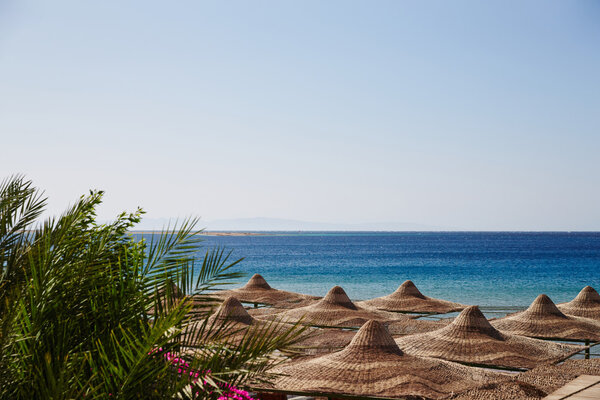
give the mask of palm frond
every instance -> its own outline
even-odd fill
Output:
[[[240,332],[225,324],[209,323],[210,291],[242,276],[233,269],[241,260],[231,260],[232,253],[222,248],[204,249],[199,231],[194,230],[198,220],[191,218],[148,240],[136,240],[128,233],[140,220],[144,210],[119,214],[113,222],[101,224],[96,223],[96,208],[102,203],[103,191],[93,191],[79,199],[61,216],[47,219],[33,230],[47,200],[24,177],[16,176],[0,183],[0,397],[13,399],[46,398],[64,399],[81,398],[103,399],[109,396],[125,398],[159,398],[188,397],[191,382],[152,351],[157,349],[186,355],[191,366],[199,371],[212,371],[205,378],[212,388],[197,387],[201,397],[219,391],[219,382],[242,384],[248,379],[263,379],[269,376],[268,369],[280,360],[276,354],[290,350],[302,335],[303,328],[275,323],[248,329],[239,341]]]

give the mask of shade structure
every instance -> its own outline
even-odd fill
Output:
[[[332,328],[319,329],[317,328],[309,328],[305,339],[300,340],[297,344],[293,346],[294,350],[302,352],[309,355],[317,355],[337,351],[348,345],[357,332],[354,330],[343,330]]]
[[[208,334],[216,334],[215,340],[225,339],[229,342],[236,343],[240,342],[250,327],[265,323],[258,321],[249,314],[238,300],[235,297],[231,296],[226,299],[208,319],[206,322],[206,328],[211,332],[197,332],[203,324],[199,324],[188,325],[184,333],[188,334],[193,333],[201,334],[205,339]]]
[[[585,286],[572,301],[566,303],[558,304],[557,306],[564,314],[592,319],[600,321],[600,296],[596,290],[590,286]]]
[[[304,324],[308,325],[326,327],[360,327],[367,321],[372,319],[375,320],[388,322],[402,320],[409,320],[410,318],[404,315],[382,311],[372,308],[368,308],[355,305],[349,298],[343,288],[336,286],[329,291],[325,297],[314,304],[296,309],[286,310],[281,313],[256,317],[263,319],[279,319],[286,322],[295,322],[300,321]]]
[[[172,281],[168,281],[166,285],[155,293],[160,300],[160,306],[162,309],[167,310],[177,304],[185,298],[184,292]],[[153,315],[157,312],[157,307],[153,307],[148,310],[148,314]]]
[[[254,324],[258,322],[251,316],[249,314],[237,298],[230,295],[222,304],[213,315],[209,316],[209,322],[228,321],[238,325],[245,325],[245,326]]]
[[[234,297],[230,295],[222,304],[208,319],[207,327],[212,327],[216,330],[220,328],[228,342],[239,343],[247,333],[251,326],[258,328],[267,328],[269,323],[264,321],[258,320],[251,316],[239,301]],[[300,339],[293,347],[297,350],[303,350],[311,354],[316,354],[326,351],[338,349],[348,344],[356,332],[346,331],[335,329],[307,329]],[[282,324],[278,326],[283,332],[291,326]]]
[[[356,395],[360,396],[394,398],[409,396],[431,399],[443,398],[453,392],[461,391],[479,384],[495,376],[493,373],[479,369],[441,360],[411,356],[402,352],[384,326],[376,321],[369,321],[361,328],[348,346],[341,351],[280,367],[274,371],[283,375],[273,383],[272,388],[289,392],[318,394],[323,395]]]
[[[538,367],[519,375],[515,378],[522,382],[530,384],[540,389],[549,394],[581,375],[600,375],[600,359],[580,359],[576,360],[570,360],[558,365],[545,365]]]
[[[456,394],[447,398],[454,400],[536,400],[543,399],[547,393],[533,385],[511,379],[503,381],[487,383],[478,388],[470,389],[461,393]]]
[[[396,343],[407,353],[412,355],[434,357],[452,361],[489,366],[530,369],[543,363],[558,362],[586,348],[585,347],[562,344],[509,334],[500,332],[491,325],[476,305],[464,309],[459,316],[450,324],[437,330],[421,334],[408,336],[396,339]]]
[[[568,360],[562,364],[556,365],[543,365],[526,372],[510,377],[505,377],[485,384],[479,387],[462,392],[448,398],[455,400],[486,400],[490,399],[499,400],[537,400],[542,399],[559,388],[581,375],[600,375],[600,359],[592,359],[590,360]]]
[[[159,290],[159,293],[163,296],[167,295],[179,299],[183,298],[185,294],[184,293],[179,287],[178,285],[171,281],[169,281],[165,287]]]
[[[492,320],[491,323],[494,327],[501,331],[518,335],[549,339],[574,340],[589,340],[596,341],[600,340],[600,324],[596,321],[579,317],[565,315],[560,311],[548,296],[543,294],[538,296],[532,304],[525,311],[514,313],[500,319]]]
[[[420,319],[412,319],[408,318],[403,320],[389,322],[385,324],[387,329],[393,337],[412,335],[420,333],[433,331],[448,325],[451,321],[446,319],[437,321]]]
[[[243,302],[266,304],[282,308],[289,308],[300,307],[311,303],[318,299],[318,297],[276,289],[272,288],[260,274],[254,274],[247,283],[247,284],[240,288],[216,292],[211,294],[216,297],[225,298],[230,296],[234,296],[239,300]]]
[[[400,312],[435,313],[447,313],[464,309],[466,306],[461,304],[429,297],[422,294],[412,281],[408,280],[399,286],[397,290],[389,295],[364,301],[357,303],[360,305],[378,308],[382,310]]]

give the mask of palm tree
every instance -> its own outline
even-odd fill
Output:
[[[229,330],[208,324],[209,307],[193,308],[199,301],[210,305],[211,297],[205,293],[242,276],[231,268],[241,260],[232,261],[223,248],[203,250],[196,219],[188,219],[161,234],[139,241],[128,233],[141,219],[143,210],[121,214],[112,223],[100,224],[96,222],[96,208],[101,204],[103,192],[95,191],[82,197],[61,216],[38,222],[46,204],[44,195],[22,176],[13,176],[0,183],[0,399],[143,398],[205,398],[218,396],[224,386],[222,382],[242,386],[250,379],[260,380],[269,378],[268,370],[279,361],[275,350],[285,351],[302,337],[302,329],[276,324],[249,330],[241,342],[228,340]],[[203,255],[198,263],[197,256],[202,249]],[[185,368],[180,358],[185,355]]]

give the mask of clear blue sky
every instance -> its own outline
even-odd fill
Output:
[[[122,210],[143,206],[152,218],[197,214],[205,219],[268,217],[340,223],[400,221],[471,230],[600,230],[600,1],[220,1],[208,2],[100,1],[0,1],[0,171],[4,174],[23,172],[48,192],[52,212],[57,212],[92,187],[108,191],[100,216],[106,219]]]

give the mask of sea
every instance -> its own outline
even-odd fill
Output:
[[[539,294],[547,294],[556,303],[570,301],[586,284],[600,290],[600,232],[303,232],[262,232],[256,235],[240,236],[203,236],[202,250],[197,257],[202,258],[206,249],[222,247],[231,252],[230,261],[242,259],[234,268],[247,276],[230,287],[242,286],[253,273],[259,273],[275,288],[321,296],[335,285],[341,285],[352,299],[368,299],[392,293],[404,280],[412,280],[424,295],[471,305],[479,305],[488,317],[495,317],[527,307]]]

